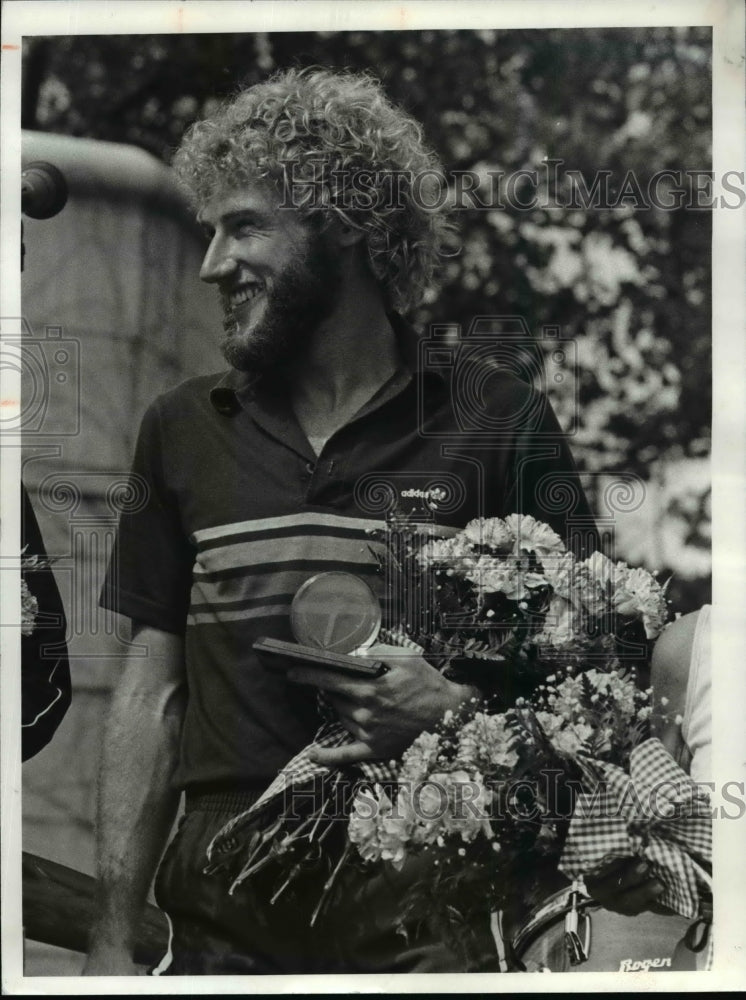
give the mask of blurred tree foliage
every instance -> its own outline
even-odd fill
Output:
[[[23,126],[136,144],[167,160],[186,126],[241,84],[251,84],[280,67],[312,65],[371,71],[382,80],[390,96],[423,123],[429,143],[439,152],[452,182],[454,171],[476,171],[486,184],[490,171],[537,170],[539,179],[539,207],[465,208],[458,213],[463,247],[446,265],[442,287],[415,315],[416,323],[460,323],[464,331],[476,315],[522,315],[538,340],[549,323],[577,345],[577,375],[550,389],[560,420],[569,427],[577,411],[579,426],[572,445],[579,462],[589,473],[624,470],[647,478],[658,461],[707,454],[710,422],[710,211],[685,205],[667,210],[648,203],[648,184],[660,170],[674,171],[668,187],[677,188],[685,170],[709,171],[711,128],[710,28],[635,29],[290,33],[32,38],[26,39]],[[609,207],[573,205],[567,171],[578,171],[589,191],[601,171],[608,171]],[[556,183],[543,184],[549,161],[559,161]],[[526,202],[533,191],[524,183],[515,194]],[[704,186],[702,177],[688,179],[689,188]]]

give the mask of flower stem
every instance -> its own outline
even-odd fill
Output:
[[[290,884],[298,873],[299,869],[299,865],[295,865],[290,871],[286,879],[273,895],[270,900],[270,905],[274,905],[276,901]]]
[[[345,845],[343,852],[332,873],[324,885],[318,902],[311,917],[310,924],[313,927],[325,904],[327,902],[330,891],[337,877],[349,855],[352,846],[349,840]]]

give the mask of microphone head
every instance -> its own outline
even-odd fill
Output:
[[[68,195],[67,182],[59,169],[50,163],[42,161],[36,161],[27,165],[22,171],[22,212],[32,218],[42,220],[52,218],[65,206]]]

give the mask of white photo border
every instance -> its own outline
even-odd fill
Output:
[[[20,109],[21,43],[24,35],[122,34],[443,29],[447,28],[614,27],[709,25],[713,28],[713,167],[716,189],[726,171],[744,171],[744,8],[741,0],[677,0],[664,4],[629,0],[623,5],[601,0],[505,0],[499,3],[463,1],[457,3],[311,0],[248,3],[229,0],[120,0],[15,0],[2,5],[2,171],[0,235],[1,294],[0,317],[21,316],[20,283],[17,264],[20,235]],[[17,629],[0,629],[2,668],[2,990],[12,995],[110,995],[188,993],[207,994],[393,992],[549,992],[737,990],[746,985],[746,881],[745,820],[715,823],[715,970],[710,973],[674,973],[650,980],[651,974],[590,973],[570,979],[544,976],[538,985],[535,975],[511,974],[497,983],[492,975],[261,977],[255,982],[243,977],[157,978],[24,977],[22,970],[21,885],[21,778],[19,721],[20,689],[20,641]],[[745,675],[746,541],[746,334],[744,209],[713,211],[713,521],[713,623],[715,774],[746,783]],[[19,504],[20,440],[5,439],[2,452],[2,526],[0,558],[16,558],[20,524]],[[0,621],[20,621],[20,587],[4,587],[0,595]],[[0,396],[10,410],[21,405],[17,373],[1,372]]]

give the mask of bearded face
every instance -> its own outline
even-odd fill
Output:
[[[319,324],[333,312],[341,284],[341,268],[338,253],[328,245],[322,234],[308,235],[305,246],[298,248],[283,267],[266,276],[263,281],[240,285],[238,291],[221,291],[226,336],[221,345],[224,357],[231,366],[239,370],[264,372],[281,368],[302,358]]]
[[[201,279],[219,286],[224,315],[225,338],[221,346],[226,360],[235,368],[246,371],[266,371],[297,363],[307,349],[320,323],[332,313],[337,302],[342,280],[342,266],[337,251],[326,236],[292,209],[279,210],[276,193],[268,184],[257,182],[217,191],[200,210],[199,219],[210,240],[201,271]]]

